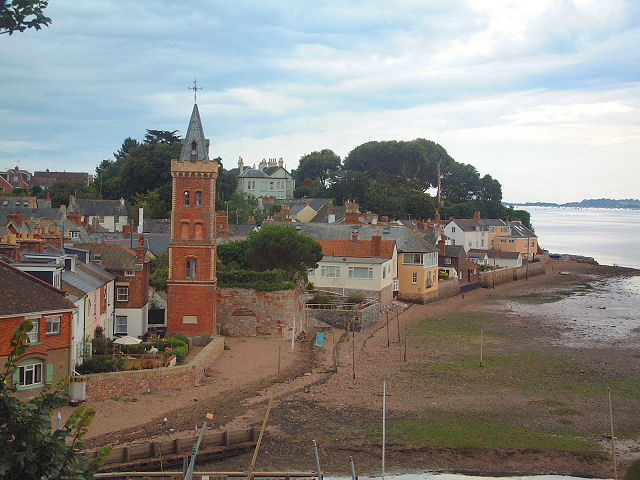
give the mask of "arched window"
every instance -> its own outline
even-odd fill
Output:
[[[186,261],[186,267],[185,265],[186,271],[186,278],[195,279],[197,278],[197,260],[194,258],[187,258]]]
[[[190,156],[192,161],[196,160],[197,158],[197,144],[194,140],[191,144],[191,154]]]
[[[195,204],[196,207],[200,207],[202,204],[202,192],[200,191],[196,191],[196,195]]]
[[[190,195],[189,191],[184,191],[184,206],[186,207],[190,206]]]

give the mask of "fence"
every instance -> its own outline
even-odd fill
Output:
[[[133,480],[138,479],[142,480],[147,478],[154,479],[182,480],[185,473],[176,471],[166,471],[164,472],[123,472],[101,473],[95,474],[95,479],[116,480]],[[323,480],[323,475],[319,475],[315,472],[268,472],[252,472],[251,478],[274,480],[279,479],[288,480],[298,478],[304,478],[308,479],[314,477]],[[211,479],[222,480],[227,480],[231,478],[247,479],[247,472],[217,472],[203,471],[201,472],[194,472],[193,478],[199,480]]]
[[[159,441],[115,447],[105,462],[104,468],[108,469],[110,465],[150,459],[158,459],[175,455],[190,453],[193,445],[197,442],[198,436],[186,438],[178,438],[171,440]],[[249,442],[256,443],[260,429],[254,426],[245,430],[217,432],[205,435],[201,444],[201,449],[213,447],[228,447]],[[98,450],[84,452],[89,460],[93,460]]]

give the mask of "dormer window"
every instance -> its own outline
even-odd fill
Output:
[[[195,161],[197,157],[197,144],[194,140],[191,144],[191,153],[190,158],[191,156],[191,161]]]
[[[186,207],[190,206],[190,195],[189,191],[184,191],[184,206]]]

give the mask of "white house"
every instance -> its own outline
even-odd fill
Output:
[[[276,160],[275,158],[261,161],[257,170],[243,165],[245,164],[241,156],[238,162],[238,167],[229,171],[235,174],[238,180],[237,192],[241,192],[250,194],[257,198],[266,197],[274,197],[277,199],[292,199],[295,188],[295,181],[291,175],[284,167],[284,163],[282,158]]]

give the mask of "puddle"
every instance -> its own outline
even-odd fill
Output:
[[[522,315],[544,316],[551,324],[564,327],[565,331],[561,335],[557,343],[573,347],[612,345],[633,346],[640,345],[640,275],[632,278],[595,280],[587,285],[576,288],[567,296],[559,300],[547,303],[531,304],[509,301],[504,304],[513,312]]]

